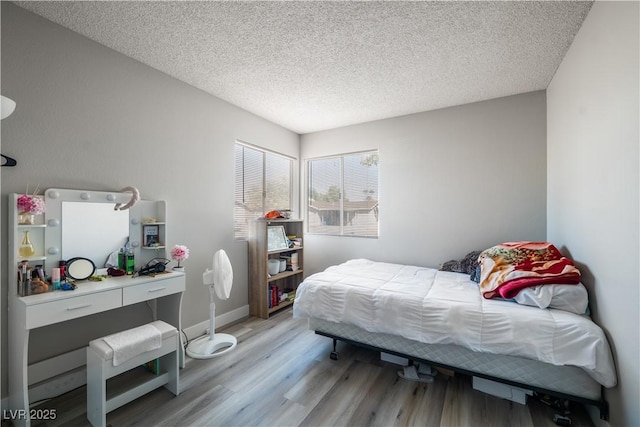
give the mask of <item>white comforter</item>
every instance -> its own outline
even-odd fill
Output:
[[[589,317],[558,310],[525,306],[510,302],[483,299],[476,283],[470,280],[468,275],[412,266],[375,262],[358,258],[308,277],[298,288],[294,305],[294,317],[307,317],[354,325],[371,332],[399,335],[405,338],[427,343],[460,345],[475,351],[526,357],[557,365],[573,365],[581,367],[606,388],[616,386],[616,376],[610,349],[604,333]]]

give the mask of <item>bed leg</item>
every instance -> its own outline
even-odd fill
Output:
[[[609,420],[609,406],[608,402],[603,400],[600,404],[599,406],[600,412],[600,419],[607,421]]]
[[[330,354],[330,359],[334,360],[338,360],[339,356],[339,354],[336,349],[337,345],[337,341],[334,337],[333,342],[333,350]]]

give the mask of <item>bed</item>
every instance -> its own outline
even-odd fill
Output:
[[[616,386],[616,374],[610,349],[605,334],[586,314],[577,314],[563,309],[534,307],[503,300],[485,298],[469,275],[428,268],[356,259],[334,266],[306,278],[298,288],[293,310],[295,317],[308,319],[310,329],[334,340],[334,353],[336,340],[344,341],[462,373],[503,383],[566,400],[595,405],[599,408],[601,419],[608,419],[608,404],[602,397],[603,388]]]

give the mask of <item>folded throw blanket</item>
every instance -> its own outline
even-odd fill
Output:
[[[478,261],[481,267],[480,289],[483,297],[488,299],[500,297],[506,299],[513,299],[521,289],[533,286],[548,284],[576,284],[580,282],[580,273],[571,260],[563,256],[554,245],[547,242],[508,242],[488,248],[480,254]]]
[[[136,356],[145,352],[157,349],[162,346],[162,334],[160,330],[151,324],[146,324],[141,326],[111,335],[102,339],[113,349],[113,365],[117,366]]]

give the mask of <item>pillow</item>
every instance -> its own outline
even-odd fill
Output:
[[[513,299],[516,303],[531,306],[542,308],[552,308],[582,315],[587,313],[588,305],[588,292],[581,282],[574,285],[561,284],[541,285],[526,288],[521,290]]]
[[[465,255],[464,259],[458,260],[451,260],[444,263],[440,266],[440,271],[448,271],[462,273],[472,275],[476,272],[477,262],[479,256],[482,251],[473,251]]]
[[[439,271],[445,271],[456,272],[461,273],[462,272],[460,260],[450,260],[440,265]]]

